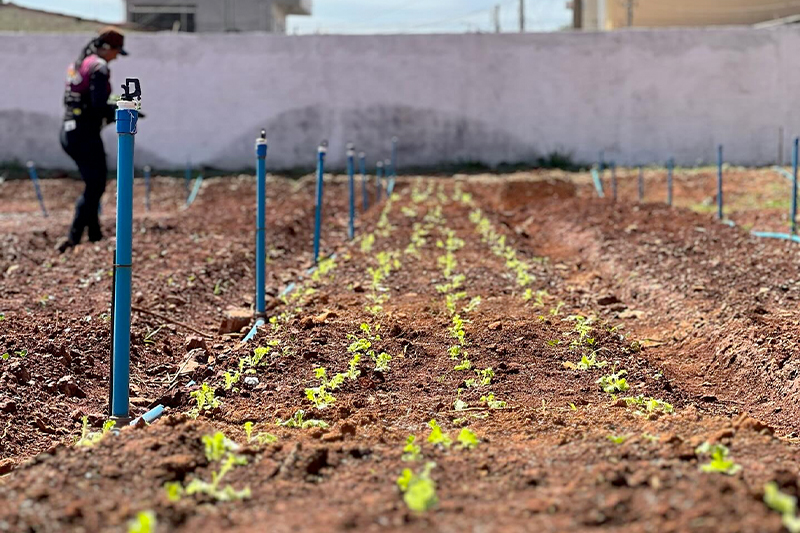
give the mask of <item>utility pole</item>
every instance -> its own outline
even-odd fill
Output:
[[[519,29],[520,33],[525,33],[525,0],[519,0]]]
[[[636,6],[636,0],[625,0],[626,7],[627,13],[627,27],[632,27],[634,19],[634,10]]]
[[[493,21],[496,33],[500,33],[501,31],[500,15],[501,5],[497,4],[494,8],[493,13]]]

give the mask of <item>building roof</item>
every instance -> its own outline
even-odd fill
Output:
[[[104,22],[24,7],[11,3],[2,2],[0,6],[0,31],[45,32],[93,32],[110,24]]]

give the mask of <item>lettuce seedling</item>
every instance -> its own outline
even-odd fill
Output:
[[[103,439],[115,426],[116,422],[112,420],[107,420],[103,425],[101,431],[97,432],[93,432],[89,431],[88,417],[84,416],[82,419],[82,424],[81,437],[76,441],[75,446],[84,447],[92,447]]]
[[[436,464],[432,462],[428,462],[419,474],[414,474],[411,470],[407,468],[403,470],[401,476],[397,479],[397,484],[403,494],[404,501],[410,510],[417,512],[424,512],[432,508],[439,502],[436,493],[436,483],[430,478],[430,473]]]
[[[190,393],[190,397],[195,399],[197,405],[187,414],[192,418],[197,418],[201,412],[213,410],[221,405],[221,401],[215,397],[215,389],[211,388],[208,384],[203,383],[199,389]]]
[[[457,440],[461,449],[471,449],[477,447],[479,441],[476,435],[472,431],[467,428],[462,428],[458,436],[457,435]]]
[[[492,368],[490,367],[483,370],[475,370],[476,374],[480,377],[480,383],[482,386],[486,386],[491,385],[492,379],[495,375]]]
[[[472,365],[469,359],[463,359],[462,362],[455,366],[454,365],[454,370],[459,371],[467,370],[471,369]],[[459,349],[461,348],[459,347],[455,347]]]
[[[431,429],[431,432],[427,439],[428,442],[434,445],[440,445],[446,448],[450,447],[452,443],[452,439],[448,435],[443,432],[441,428],[435,420],[431,420],[428,424]]]
[[[629,438],[629,436],[622,435],[622,436],[609,435],[608,434],[607,439],[613,443],[619,445],[625,443]]]
[[[157,521],[156,516],[154,512],[148,510],[139,512],[136,517],[128,522],[127,527],[127,533],[156,533]]]
[[[765,484],[763,502],[771,509],[781,514],[784,527],[791,533],[800,533],[800,518],[797,517],[797,498],[788,494],[781,492],[775,482]]]
[[[700,466],[701,471],[708,473],[722,473],[728,475],[734,475],[742,469],[741,465],[736,464],[733,460],[728,459],[729,453],[729,449],[725,446],[721,444],[712,444],[706,442],[696,448],[695,453],[698,455],[703,455],[710,456],[711,461]]]
[[[422,457],[421,452],[421,448],[419,445],[415,444],[416,438],[414,435],[409,435],[407,439],[406,444],[403,449],[404,454],[402,455],[401,460],[407,462],[414,462],[420,460]]]
[[[239,380],[241,375],[240,372],[236,372],[232,373],[226,371],[223,376],[225,381],[225,385],[224,386],[225,390],[232,390],[237,391],[233,387]]]
[[[305,420],[305,410],[300,409],[290,418],[284,421],[276,418],[276,424],[283,427],[292,428],[298,428],[305,429],[314,427],[323,428],[329,427],[327,423],[323,421],[314,419]]]
[[[502,409],[508,406],[505,401],[496,400],[494,393],[489,393],[489,394],[481,397],[480,400],[481,403],[486,403],[489,409]]]
[[[603,376],[599,379],[597,381],[603,391],[610,394],[627,391],[630,387],[626,380],[623,376],[627,375],[627,371],[621,370],[618,372]]]
[[[673,413],[674,409],[672,405],[664,401],[640,395],[635,397],[627,397],[623,399],[629,407],[634,406],[640,407],[633,413],[641,416],[654,413],[662,413],[666,414]]]

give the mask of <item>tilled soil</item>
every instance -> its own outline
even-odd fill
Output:
[[[155,180],[154,211],[145,214],[139,189],[136,201],[131,387],[135,415],[160,402],[169,414],[152,425],[109,433],[92,446],[76,446],[83,418],[99,433],[107,401],[111,239],[58,257],[51,248],[68,223],[75,183],[44,182],[52,218],[36,216],[36,200],[25,181],[1,184],[0,337],[0,404],[1,442],[0,531],[121,531],[142,510],[154,513],[160,531],[380,531],[781,531],[781,516],[761,502],[765,483],[775,480],[785,493],[798,495],[794,300],[799,286],[793,245],[754,239],[743,230],[684,209],[632,202],[626,180],[619,203],[594,199],[585,177],[541,175],[506,178],[403,179],[394,196],[359,216],[356,242],[346,242],[345,183],[332,177],[326,192],[325,260],[315,273],[307,273],[313,212],[313,181],[269,180],[268,322],[248,344],[241,341],[248,328],[227,335],[217,331],[227,307],[252,307],[254,183],[251,177],[207,181],[195,205],[182,208],[183,186],[178,180]],[[421,475],[427,462],[436,491],[425,512],[409,509],[396,482],[405,468]],[[728,474],[701,471],[710,459],[696,448],[705,443],[726,445],[736,466]],[[167,497],[221,472],[231,491]],[[216,457],[205,448],[203,439],[220,431],[237,444]],[[283,423],[300,413],[328,427],[295,428]],[[626,381],[605,392],[597,380],[614,374]],[[431,442],[433,419],[454,443]],[[466,447],[456,438],[466,427],[479,441]],[[199,407],[195,397],[212,388],[215,400]],[[745,197],[751,179],[741,178],[732,189]],[[582,356],[598,365],[581,371]],[[228,472],[221,464],[239,458]]]

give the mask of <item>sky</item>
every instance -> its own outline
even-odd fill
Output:
[[[290,16],[286,27],[290,33],[427,33],[482,31],[494,31],[493,10],[495,5],[500,5],[501,31],[518,31],[518,0],[313,0],[313,16]],[[124,19],[124,0],[10,0],[16,4],[110,22],[118,22]],[[567,0],[526,0],[526,26],[529,31],[553,31],[568,25],[571,20],[571,11],[566,8]]]

